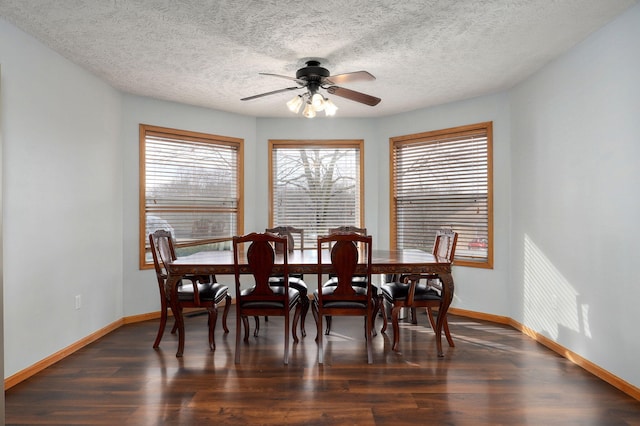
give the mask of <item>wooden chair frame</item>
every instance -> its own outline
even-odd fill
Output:
[[[304,249],[304,231],[303,229],[290,226],[279,226],[271,228],[266,228],[265,232],[288,237],[288,251],[290,252],[294,250],[295,245],[294,234],[299,236],[300,242],[300,249]],[[308,294],[308,289],[304,288],[306,285],[303,280],[304,279],[303,274],[290,274],[290,278],[295,278],[301,281],[304,287],[301,286],[295,287],[295,281],[293,284],[294,288],[298,289],[301,293],[301,305],[300,328],[302,337],[306,337],[306,331],[305,326],[306,318],[310,305]],[[276,244],[275,248],[276,253],[280,253],[284,250],[280,244]],[[256,329],[256,333],[259,329],[259,321],[257,317],[255,319]],[[268,317],[265,317],[265,321],[268,321]],[[290,279],[290,286],[292,286],[292,282]]]
[[[291,329],[295,344],[299,341],[295,331],[300,314],[299,291],[289,288],[288,255],[288,240],[286,236],[281,237],[268,233],[252,233],[247,235],[233,237],[235,287],[236,291],[236,344],[235,363],[239,364],[240,358],[241,321],[244,325],[244,341],[248,342],[249,335],[248,316],[284,316],[284,364],[288,364],[289,356],[289,334]],[[276,260],[274,246],[281,243],[284,249],[282,254],[283,260],[283,286],[272,287],[269,282],[269,278],[273,275],[273,271]],[[251,287],[242,288],[239,258],[239,251],[245,244],[249,244],[246,254],[248,265],[255,284]],[[293,327],[290,327],[290,310],[295,307]]]
[[[345,225],[329,229],[329,234],[344,233],[353,233],[365,236],[367,235],[367,229],[358,227],[351,225]],[[387,320],[386,310],[384,310],[382,292],[376,289],[377,293],[374,297],[375,306],[374,311],[374,321],[378,312],[381,312],[383,319],[383,323],[386,324]],[[331,318],[329,315],[326,319],[326,327],[325,334],[329,336],[331,329]],[[357,286],[362,286],[363,282],[356,277],[353,284]],[[373,335],[378,335],[374,327],[372,331]],[[331,280],[324,283],[324,285],[330,284]]]
[[[411,324],[417,324],[416,308],[426,308],[429,321],[431,326],[434,331],[436,330],[436,323],[433,316],[433,310],[439,308],[442,302],[439,292],[443,290],[437,274],[411,274],[402,278],[404,284],[408,286],[406,297],[390,300],[389,296],[382,296],[392,305],[391,309],[391,313],[394,336],[392,350],[397,351],[399,344],[399,313],[402,308],[409,308],[411,312]],[[439,230],[436,235],[432,252],[435,256],[443,261],[452,262],[455,254],[455,250],[457,243],[458,234],[450,230]],[[416,299],[415,296],[416,289],[421,280],[425,280],[426,291],[431,287],[434,293],[431,297],[424,299]],[[455,346],[449,330],[448,322],[445,315],[443,323],[443,327],[448,344],[452,347]],[[381,331],[383,333],[386,331],[387,323],[385,322]],[[400,283],[389,283],[396,286]],[[389,295],[390,291],[385,293]]]
[[[373,364],[372,339],[373,318],[375,305],[372,294],[371,273],[372,251],[372,237],[351,233],[340,233],[317,238],[318,282],[322,282],[323,269],[322,260],[322,248],[327,245],[331,247],[331,262],[333,273],[338,279],[335,287],[321,287],[315,293],[312,308],[317,327],[318,363],[322,365],[324,355],[322,325],[324,316],[363,316],[365,320],[365,334],[368,364]],[[358,262],[358,244],[362,244],[365,254],[365,266],[366,290],[364,294],[356,289],[352,284]]]
[[[226,286],[217,285],[215,276],[186,276],[182,278],[191,282],[191,292],[181,292],[182,285],[178,285],[174,295],[170,294],[166,287],[167,273],[164,264],[176,260],[176,256],[171,233],[165,230],[158,230],[148,236],[160,293],[161,307],[159,329],[153,347],[158,348],[166,326],[171,297],[176,297],[181,310],[185,308],[206,308],[208,312],[209,338],[209,344],[211,351],[215,349],[214,331],[217,320],[217,306],[224,298],[225,304],[223,315],[223,327],[225,334],[230,332],[227,326],[227,318],[231,303],[231,297],[228,293]],[[173,335],[177,330],[179,334],[179,343],[177,356],[182,356],[184,344],[184,324],[180,324],[176,321],[171,331]],[[200,293],[205,287],[207,290],[216,289],[216,297],[212,300],[201,300]],[[192,293],[192,300],[185,300],[181,295],[187,293]]]

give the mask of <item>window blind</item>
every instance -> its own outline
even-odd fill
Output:
[[[452,129],[434,134],[425,134],[393,142],[392,174],[393,186],[393,209],[392,216],[395,220],[396,248],[412,248],[431,250],[436,232],[442,228],[450,228],[459,234],[456,252],[456,260],[488,264],[491,221],[490,160],[490,125],[472,129]]]
[[[361,226],[361,140],[350,143],[332,143],[328,141],[311,143],[299,141],[287,143],[283,142],[271,144],[271,194],[272,214],[271,221],[273,226],[293,226],[304,229],[305,243],[308,247],[315,247],[317,236],[327,234],[329,229],[344,225]]]
[[[145,263],[152,261],[148,253],[148,234],[158,229],[168,229],[173,235],[179,253],[181,248],[204,244],[215,244],[207,249],[230,249],[229,240],[238,233],[239,181],[239,144],[217,139],[213,136],[179,132],[173,133],[145,128],[144,137],[144,172],[142,185],[144,189],[143,204],[145,222],[144,245],[146,254]],[[188,254],[183,250],[181,254]]]

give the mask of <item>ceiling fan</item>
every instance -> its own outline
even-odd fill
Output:
[[[308,60],[305,67],[297,70],[295,77],[269,73],[258,73],[262,75],[272,76],[289,80],[295,81],[298,85],[243,98],[240,100],[245,101],[288,91],[306,88],[307,92],[298,96],[287,103],[291,111],[297,113],[304,102],[313,106],[316,111],[326,108],[327,115],[331,115],[330,110],[334,113],[337,108],[332,102],[319,93],[320,88],[331,94],[371,106],[377,105],[382,99],[370,95],[338,86],[340,84],[361,81],[368,81],[375,80],[374,76],[366,71],[359,71],[333,75],[325,68],[320,66],[320,62],[316,60]],[[310,107],[305,107],[305,116],[307,116],[307,111]]]

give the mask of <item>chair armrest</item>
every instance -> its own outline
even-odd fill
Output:
[[[200,304],[199,292],[198,287],[198,276],[187,276],[183,277],[183,279],[191,281],[193,288],[193,300],[195,304]]]
[[[414,304],[415,290],[417,285],[422,277],[422,274],[411,274],[404,277],[404,284],[409,284],[410,286],[408,290],[407,297],[405,302],[407,306],[411,306]]]

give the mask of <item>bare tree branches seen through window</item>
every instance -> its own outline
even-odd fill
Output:
[[[272,226],[294,226],[305,230],[305,243],[312,247],[318,235],[327,235],[328,229],[346,225],[362,226],[361,200],[362,190],[361,170],[362,140],[354,141],[270,141],[270,162],[271,216],[270,221]]]

